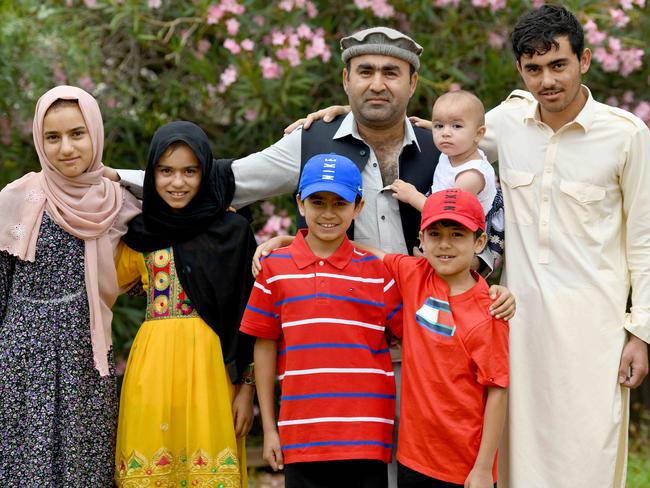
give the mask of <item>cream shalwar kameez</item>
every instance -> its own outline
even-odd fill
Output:
[[[499,159],[499,171],[505,202],[506,232],[506,263],[503,281],[517,298],[518,306],[510,328],[510,355],[511,379],[508,422],[500,455],[499,488],[614,488],[625,487],[629,390],[618,385],[618,369],[627,331],[649,343],[650,339],[650,133],[644,123],[630,113],[595,101],[585,86],[588,101],[576,119],[555,132],[539,119],[538,104],[529,92],[515,91],[505,102],[488,113],[485,144],[481,145],[491,161]],[[626,302],[631,285],[633,305],[631,315],[626,317]]]

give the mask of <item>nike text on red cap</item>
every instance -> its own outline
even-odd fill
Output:
[[[459,223],[473,232],[480,228],[484,232],[486,228],[485,217],[481,204],[475,195],[458,188],[451,188],[436,192],[429,196],[426,201],[422,212],[421,221],[421,232],[435,222],[443,220],[451,220]]]

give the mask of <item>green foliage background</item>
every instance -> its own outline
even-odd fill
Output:
[[[411,102],[410,113],[428,118],[432,101],[454,83],[477,93],[488,108],[495,106],[514,88],[521,87],[506,37],[519,14],[532,6],[530,1],[507,1],[505,8],[478,7],[468,0],[441,7],[442,1],[392,0],[393,14],[382,19],[369,1],[332,0],[234,1],[181,0],[161,2],[124,0],[0,1],[0,187],[39,166],[31,138],[31,119],[37,98],[50,87],[63,82],[87,88],[99,101],[105,121],[106,140],[104,162],[114,167],[133,168],[144,167],[148,142],[157,126],[174,119],[189,119],[201,125],[211,138],[217,157],[239,157],[265,147],[281,137],[283,126],[317,108],[347,101],[340,82],[341,68],[338,40],[343,36],[366,26],[387,25],[408,32],[424,47],[419,86]],[[627,2],[577,0],[562,2],[576,12],[583,24],[592,19],[601,31],[620,40],[623,48],[645,48],[650,35],[650,14],[642,1],[623,12],[630,18],[626,26],[617,28],[610,13]],[[595,61],[585,80],[598,100],[614,96],[632,110],[649,99],[650,70],[647,62],[627,76],[606,70]],[[287,60],[278,59],[277,47],[265,42],[274,31],[293,32],[303,24],[313,31],[320,29],[332,56],[327,62],[321,57],[306,59],[307,40],[301,40],[297,48],[301,55],[299,64],[291,67]],[[124,359],[141,315],[142,299],[127,297],[116,306],[115,345],[118,356]],[[225,3],[241,5],[244,13],[227,12],[217,23],[209,23],[210,9]],[[276,79],[264,79],[259,60],[267,56],[280,65],[283,73]],[[246,38],[255,42],[254,50],[233,54],[222,45],[228,37],[239,43]],[[237,71],[237,79],[221,94],[216,88],[229,65]],[[230,18],[240,23],[237,34],[229,34],[224,24]],[[279,209],[290,206],[286,200],[278,200]],[[506,40],[500,48],[494,39]],[[650,403],[647,386],[644,401]]]

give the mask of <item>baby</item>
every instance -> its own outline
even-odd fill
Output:
[[[491,251],[498,255],[496,261],[503,253],[503,209],[502,199],[497,187],[495,172],[478,145],[485,133],[485,112],[482,102],[472,93],[465,91],[447,92],[437,99],[432,110],[432,130],[434,143],[441,153],[434,175],[431,192],[457,187],[476,195],[487,217],[488,223],[488,245]],[[427,196],[418,192],[414,186],[398,179],[391,186],[395,197],[401,201],[409,204],[421,211]]]

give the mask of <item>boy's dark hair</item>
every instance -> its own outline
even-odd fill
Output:
[[[444,219],[432,223],[432,225],[435,224],[439,224],[443,227],[448,227],[463,226],[460,223],[450,219]],[[474,239],[477,240],[481,235],[485,233],[486,232],[479,228],[474,232]]]
[[[520,16],[513,30],[511,37],[513,52],[518,63],[522,55],[531,56],[536,55],[543,55],[553,48],[560,48],[556,38],[560,36],[567,36],[573,52],[580,60],[584,47],[584,34],[582,26],[574,14],[563,6],[555,5],[543,5],[542,7],[528,11]]]

